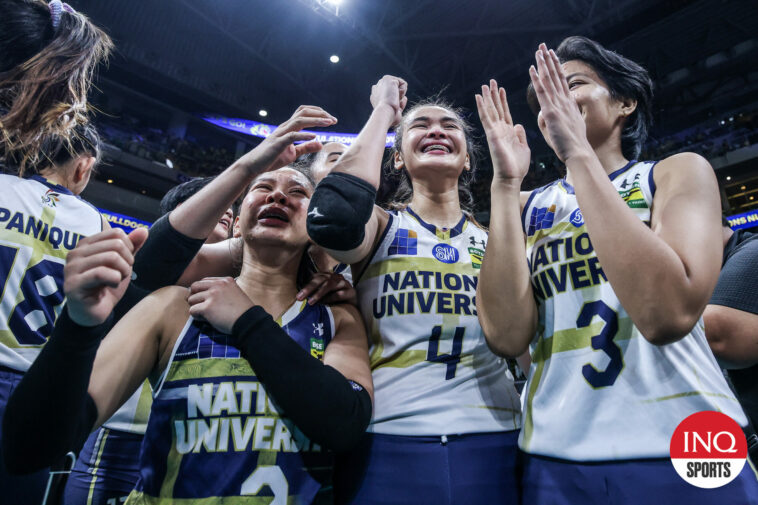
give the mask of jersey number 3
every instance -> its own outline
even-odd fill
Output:
[[[603,371],[598,371],[590,362],[582,366],[582,374],[589,384],[595,388],[600,388],[613,385],[623,368],[624,364],[621,348],[613,341],[618,331],[618,320],[617,313],[601,300],[585,303],[577,319],[577,328],[583,328],[588,327],[596,316],[605,322],[599,334],[592,336],[591,341],[592,349],[605,352],[611,360]]]

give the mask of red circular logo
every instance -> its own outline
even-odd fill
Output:
[[[713,411],[704,411],[691,415],[682,421],[675,430],[670,442],[670,454],[673,466],[679,475],[690,484],[703,488],[714,488],[729,484],[741,471],[747,459],[747,441],[741,428],[732,418],[722,413]]]

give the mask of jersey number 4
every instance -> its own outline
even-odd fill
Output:
[[[429,342],[427,357],[427,361],[446,364],[446,372],[445,379],[449,380],[455,377],[457,366],[461,359],[462,344],[465,331],[465,327],[456,327],[452,343],[452,351],[448,354],[438,354],[439,350],[439,344],[442,333],[442,326],[438,325],[433,327]]]
[[[618,332],[618,317],[615,311],[602,301],[588,302],[583,306],[577,319],[577,328],[583,328],[588,327],[596,316],[603,320],[604,324],[600,332],[591,338],[591,345],[592,349],[605,352],[611,360],[603,371],[598,371],[590,362],[582,366],[582,375],[593,388],[600,388],[610,386],[614,384],[623,368],[624,364],[621,348],[613,341]]]
[[[56,316],[56,311],[63,302],[63,263],[49,259],[43,259],[33,266],[29,267],[33,252],[32,247],[0,245],[0,285],[2,296],[0,300],[0,330],[10,330],[20,345],[42,345],[50,335]],[[22,298],[16,303],[20,291]]]

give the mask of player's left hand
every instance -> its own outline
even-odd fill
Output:
[[[347,303],[358,305],[357,292],[349,282],[340,274],[329,272],[319,272],[314,275],[310,282],[303,287],[297,294],[296,299],[301,301],[307,298],[310,305],[318,303],[330,304]]]
[[[219,331],[230,335],[234,324],[241,315],[256,304],[245,294],[232,277],[210,277],[193,283],[190,287],[190,293],[187,299],[190,306],[190,315],[195,318],[206,321]]]
[[[571,157],[592,150],[586,135],[586,126],[577,102],[571,93],[559,59],[553,50],[548,50],[545,44],[541,44],[536,54],[537,69],[531,65],[529,72],[540,106],[540,112],[538,121],[544,121],[551,146],[560,160],[565,163]]]

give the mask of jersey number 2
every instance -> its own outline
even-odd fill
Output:
[[[276,466],[260,466],[242,483],[241,490],[241,495],[256,495],[265,486],[269,486],[274,496],[269,505],[287,505],[288,491],[288,483],[285,476],[280,467]]]
[[[585,303],[577,319],[577,328],[583,328],[588,327],[596,316],[603,320],[605,324],[599,334],[591,337],[591,345],[592,349],[605,352],[611,360],[604,371],[598,371],[590,362],[582,366],[582,374],[589,384],[595,388],[600,388],[613,385],[624,366],[621,348],[613,341],[618,331],[618,320],[617,313],[601,300]]]
[[[442,326],[438,325],[433,327],[429,342],[427,357],[427,361],[438,363],[444,363],[447,365],[445,379],[449,380],[455,377],[457,366],[461,359],[462,343],[465,331],[465,327],[456,327],[452,343],[452,351],[448,354],[438,354],[439,348],[439,343],[442,333]]]

